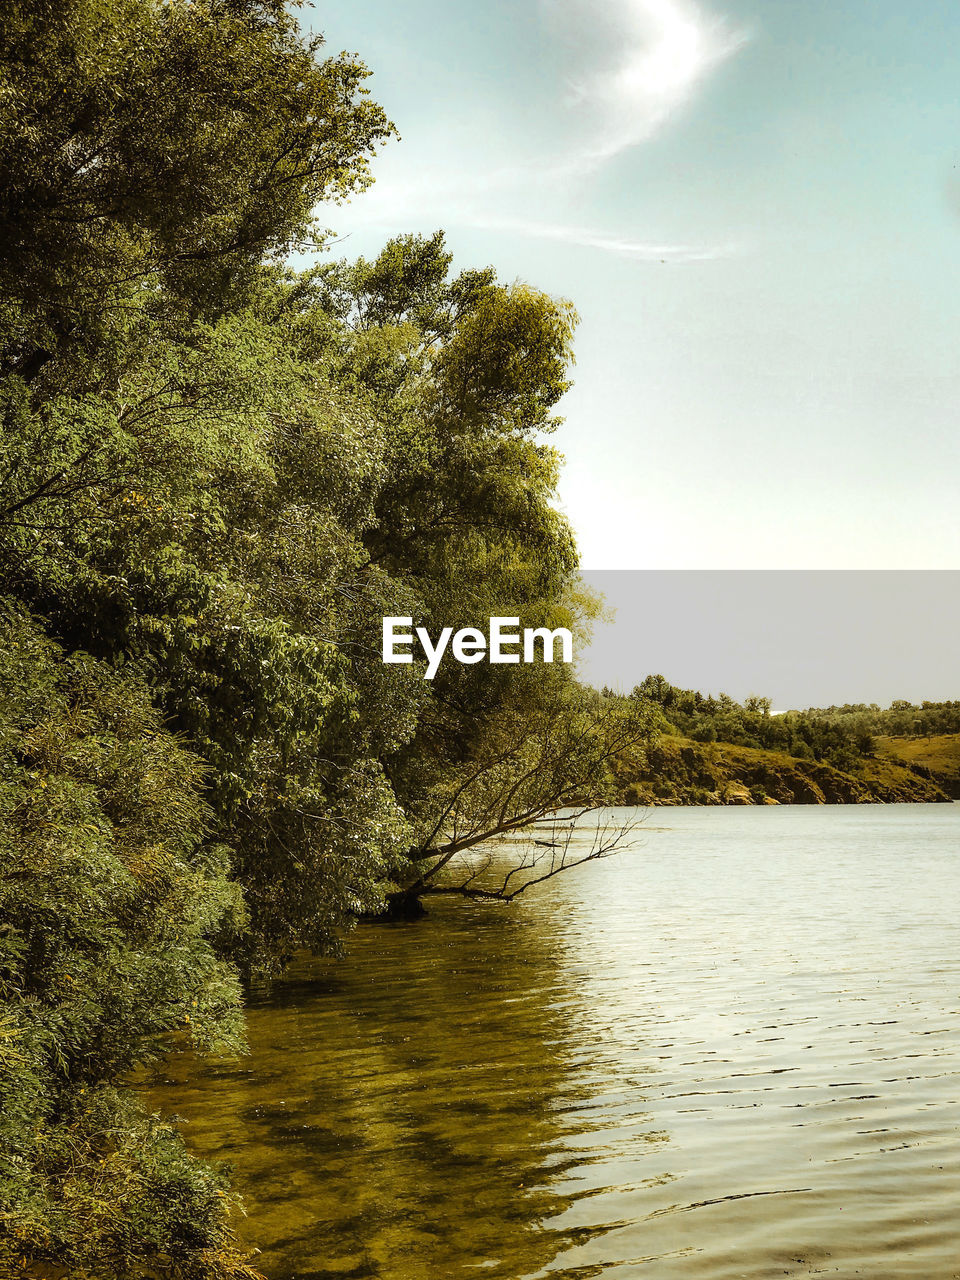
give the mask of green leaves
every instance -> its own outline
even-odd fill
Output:
[[[219,314],[241,302],[264,254],[281,252],[313,235],[313,208],[320,199],[340,199],[368,183],[367,159],[393,129],[362,86],[368,71],[353,57],[319,58],[320,40],[303,41],[285,6],[269,3],[198,4],[152,0],[49,0],[40,6],[16,0],[6,7],[0,54],[5,71],[0,116],[0,296],[6,304],[6,361],[29,381],[49,358],[82,348],[89,352],[106,339],[131,300],[146,295],[155,306]]]
[[[0,563],[5,588],[44,617],[44,629],[12,602],[0,620],[0,984],[13,1015],[0,1024],[0,1270],[25,1256],[63,1261],[77,1277],[125,1275],[131,1268],[204,1280],[254,1275],[230,1249],[221,1181],[114,1089],[117,1081],[180,1033],[200,1048],[238,1048],[242,1042],[236,975],[227,954],[274,967],[296,946],[330,947],[360,912],[376,907],[408,833],[377,754],[409,736],[418,695],[384,685],[362,651],[363,620],[384,599],[405,592],[369,566],[362,538],[385,474],[385,441],[362,379],[338,378],[327,357],[334,318],[296,308],[305,287],[276,266],[287,250],[318,240],[313,211],[319,200],[340,200],[368,183],[367,160],[393,129],[365,91],[366,68],[349,54],[325,59],[279,0],[14,0],[5,10],[0,42]],[[380,692],[366,714],[364,690]]]
[[[437,356],[434,366],[436,412],[448,419],[456,419],[459,429],[481,434],[512,432],[522,434],[553,429],[556,424],[550,411],[571,384],[565,373],[572,356],[572,334],[577,318],[571,303],[556,301],[524,284],[507,288],[490,285],[479,292],[473,306],[460,315],[450,339]]]
[[[132,1267],[202,1280],[251,1275],[229,1247],[219,1180],[117,1092],[116,1083],[178,1033],[202,1049],[242,1042],[233,960],[276,971],[296,948],[335,949],[346,929],[410,876],[411,857],[437,837],[603,794],[607,730],[565,670],[452,669],[431,685],[379,662],[380,617],[398,613],[445,626],[519,614],[525,625],[579,626],[590,611],[573,591],[576,554],[570,527],[553,506],[559,456],[543,442],[568,381],[575,316],[569,304],[477,268],[453,277],[442,234],[398,237],[372,262],[325,264],[299,274],[281,265],[288,251],[320,242],[313,209],[364,187],[369,158],[394,130],[365,92],[366,68],[349,54],[325,59],[279,0],[11,0],[0,34],[0,572],[14,602],[0,618],[0,984],[14,1013],[0,1025],[0,1089],[9,1161],[0,1160],[0,1196],[21,1224],[0,1257],[64,1258],[78,1276],[117,1277]]]
[[[213,942],[245,928],[245,913],[223,849],[206,843],[208,812],[200,796],[203,766],[163,728],[140,675],[77,655],[68,659],[22,611],[4,602],[0,614],[0,991],[7,1011],[0,1032],[0,1221],[17,1227],[0,1233],[0,1259],[13,1246],[36,1257],[93,1261],[117,1274],[146,1245],[109,1204],[120,1185],[145,1187],[173,1165],[195,1182],[190,1234],[160,1214],[151,1227],[153,1247],[189,1258],[200,1220],[221,1240],[228,1234],[216,1178],[194,1166],[171,1131],[157,1131],[111,1086],[118,1078],[161,1053],[171,1032],[186,1033],[197,1046],[235,1053],[244,1047],[237,975],[215,954]]]

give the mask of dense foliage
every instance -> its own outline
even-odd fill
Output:
[[[939,702],[925,701],[919,704],[912,704],[907,700],[900,699],[892,701],[887,709],[875,704],[846,704],[805,712],[854,734],[889,735],[914,735],[923,737],[960,732],[960,702],[954,701]]]
[[[289,268],[289,251],[323,245],[312,210],[365,185],[369,156],[393,128],[365,93],[363,64],[303,39],[281,0],[11,0],[0,23],[0,570],[4,659],[0,672],[0,975],[6,1007],[0,1032],[0,1236],[3,1262],[59,1259],[78,1277],[239,1277],[219,1175],[189,1159],[173,1130],[141,1113],[123,1085],[177,1031],[201,1045],[239,1045],[238,969],[278,969],[297,947],[331,950],[358,916],[432,887],[460,850],[571,805],[595,805],[609,792],[611,755],[649,731],[650,713],[637,701],[614,708],[577,685],[566,668],[443,666],[436,680],[380,663],[380,617],[391,613],[456,627],[516,614],[523,625],[580,627],[594,606],[576,590],[574,540],[552,503],[559,459],[545,440],[567,382],[575,317],[569,305],[484,269],[453,273],[442,235],[394,239],[375,260]]]
[[[861,760],[874,754],[878,735],[935,735],[960,731],[960,702],[912,704],[904,700],[896,700],[885,710],[874,704],[851,704],[773,714],[769,697],[749,697],[742,705],[724,693],[714,696],[672,686],[662,675],[650,675],[635,688],[633,696],[656,708],[666,732],[675,731],[697,742],[724,742],[749,747],[780,751],[796,758],[826,762],[841,770],[856,773]]]
[[[224,1216],[222,1179],[186,1154],[174,1132],[146,1114],[114,1085],[132,1067],[156,1057],[170,1032],[185,1033],[197,1046],[235,1049],[243,1043],[238,987],[232,968],[217,957],[213,943],[242,929],[245,917],[237,888],[227,878],[226,850],[205,838],[208,815],[198,793],[203,765],[163,728],[139,674],[77,654],[68,658],[21,611],[0,614],[0,985],[0,1223],[0,1265],[12,1268],[21,1256],[53,1256],[72,1266],[71,1274],[119,1275],[138,1256],[166,1255],[197,1276],[229,1274],[235,1269]]]

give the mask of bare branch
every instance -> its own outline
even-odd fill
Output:
[[[586,850],[576,851],[574,841],[581,830],[577,821],[563,820],[564,833],[561,839],[548,841],[531,839],[529,844],[538,846],[537,851],[522,852],[519,862],[505,871],[496,885],[483,886],[474,884],[493,864],[493,855],[488,853],[481,867],[473,869],[467,878],[456,884],[426,884],[419,891],[424,894],[453,895],[483,900],[510,902],[534,885],[541,884],[562,872],[612,855],[643,822],[643,818],[624,823],[608,834],[600,811],[598,815],[593,837]],[[537,872],[514,886],[514,878],[526,871]]]

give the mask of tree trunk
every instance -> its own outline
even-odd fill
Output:
[[[375,922],[384,923],[412,921],[425,917],[427,913],[420,899],[420,891],[415,889],[406,889],[387,895],[386,907],[380,913],[367,917]]]

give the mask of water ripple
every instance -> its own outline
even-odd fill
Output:
[[[239,1064],[173,1059],[150,1091],[153,1102],[184,1117],[186,1138],[197,1150],[231,1160],[250,1212],[243,1234],[263,1249],[260,1265],[272,1280],[447,1280],[485,1275],[501,1280],[766,1280],[779,1275],[902,1280],[958,1280],[960,1250],[960,999],[960,806],[666,810],[624,855],[560,878],[516,911],[445,901],[418,925],[360,929],[340,963],[301,961],[284,982],[257,994],[250,1011],[252,1057]]]

